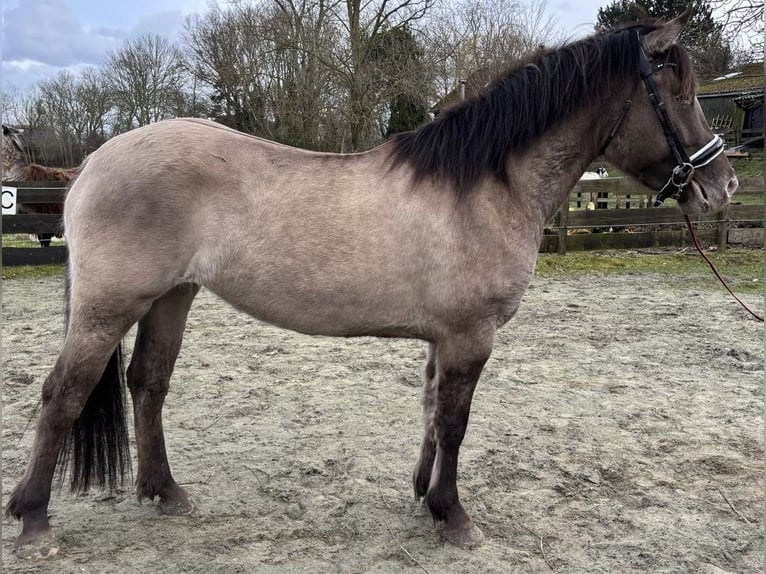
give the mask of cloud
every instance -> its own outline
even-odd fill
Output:
[[[184,13],[180,10],[175,10],[157,13],[141,17],[138,23],[132,31],[132,34],[158,34],[166,37],[171,41],[175,40],[182,28],[185,18]]]
[[[84,27],[73,15],[64,0],[25,0],[14,7],[3,11],[3,38],[2,47],[3,61],[25,61],[30,60],[47,66],[60,67],[82,64],[101,65],[106,52],[119,46],[125,34],[118,29],[102,27],[91,30]]]
[[[593,33],[598,10],[602,2],[601,0],[582,0],[575,2],[561,0],[549,5],[548,12],[554,15],[570,40],[585,36]]]
[[[2,76],[2,88],[3,92],[12,92],[19,89],[22,93],[30,92],[31,87],[38,82],[53,77],[61,68],[44,64],[30,60],[16,60],[12,61],[3,61],[0,73]]]

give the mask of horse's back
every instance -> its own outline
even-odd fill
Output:
[[[165,209],[173,211],[206,199],[218,205],[236,201],[241,207],[246,195],[250,198],[263,198],[279,185],[292,184],[295,190],[289,195],[295,199],[324,191],[337,195],[344,192],[330,177],[322,177],[322,172],[333,173],[336,166],[348,165],[350,157],[357,159],[364,154],[341,155],[302,150],[239,132],[211,121],[191,118],[164,121],[136,129],[111,139],[89,157],[67,200],[73,213],[83,208],[104,210],[105,214],[116,213],[124,220],[130,220],[136,209],[156,213]]]
[[[274,169],[268,159],[276,153],[289,150],[294,154],[302,151],[268,142],[204,120],[169,120],[133,130],[110,140],[90,156],[67,196],[65,222],[70,234],[86,233],[85,227],[93,227],[92,222],[128,233],[133,229],[155,241],[160,233],[167,240],[193,226],[225,214],[222,224],[248,210],[247,202],[257,195]]]

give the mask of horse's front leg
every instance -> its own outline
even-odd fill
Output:
[[[466,431],[473,393],[484,365],[490,354],[494,339],[494,329],[488,329],[482,333],[464,336],[445,342],[439,342],[436,349],[435,376],[436,397],[432,420],[436,443],[435,456],[425,500],[435,520],[446,522],[444,536],[450,542],[461,547],[474,547],[483,543],[483,534],[460,503],[456,481],[459,449]]]
[[[436,404],[436,346],[432,342],[429,346],[424,375],[423,395],[422,400],[424,432],[420,453],[413,475],[413,485],[416,498],[420,499],[425,497],[430,483],[433,465],[436,454],[436,436],[434,422],[434,415]]]

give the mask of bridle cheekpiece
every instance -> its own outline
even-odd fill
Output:
[[[720,136],[716,135],[704,146],[689,157],[669,117],[664,103],[659,96],[654,78],[654,74],[666,67],[676,66],[677,64],[670,62],[652,65],[641,44],[640,32],[635,31],[639,38],[640,54],[640,76],[646,88],[650,102],[661,125],[666,139],[677,163],[668,181],[659,191],[652,206],[659,207],[668,198],[678,199],[686,186],[691,182],[695,169],[702,167],[710,163],[723,152],[725,143]],[[628,100],[601,148],[601,154],[616,135],[626,117],[632,102]]]

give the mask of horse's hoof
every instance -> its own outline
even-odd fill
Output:
[[[484,536],[481,530],[471,521],[468,525],[460,528],[450,529],[444,529],[443,534],[444,538],[450,543],[456,546],[467,549],[477,548],[483,544],[484,540]]]
[[[30,540],[24,540],[21,536],[16,542],[14,550],[18,557],[25,560],[42,560],[51,558],[58,554],[60,548],[52,532],[49,532]]]
[[[187,516],[192,514],[195,508],[195,505],[190,497],[183,498],[165,499],[160,499],[159,504],[160,513],[175,516]]]

